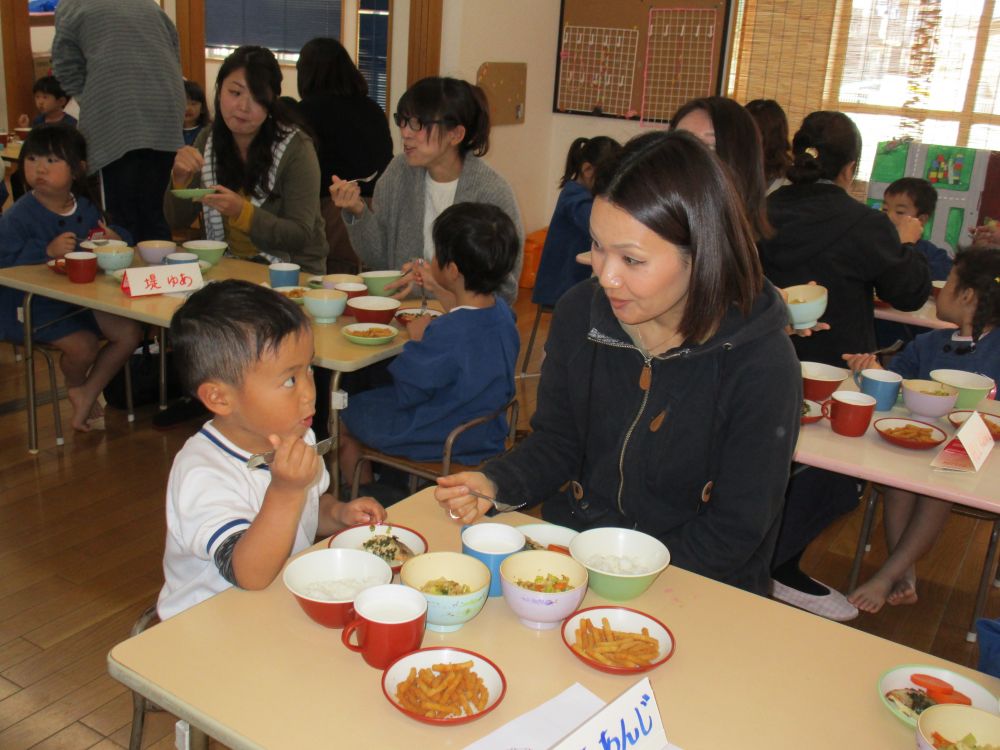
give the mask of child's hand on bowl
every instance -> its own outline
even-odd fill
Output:
[[[68,253],[76,250],[77,242],[77,236],[72,232],[64,232],[55,237],[47,246],[46,253],[50,258],[61,258]]]
[[[842,359],[846,362],[849,369],[853,372],[859,372],[866,369],[883,369],[876,355],[872,354],[843,354]]]
[[[348,502],[337,502],[332,506],[331,514],[338,525],[344,528],[361,524],[381,524],[386,520],[387,514],[382,505],[373,497],[366,496],[357,498]]]
[[[421,341],[424,335],[425,330],[433,318],[429,315],[421,315],[405,323],[407,332],[411,340],[416,341]]]

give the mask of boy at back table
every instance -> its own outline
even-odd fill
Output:
[[[406,324],[411,339],[388,368],[393,384],[354,395],[342,415],[340,464],[344,478],[352,478],[360,453],[359,441],[385,453],[420,461],[441,461],[445,439],[456,426],[498,410],[514,397],[514,368],[518,354],[519,337],[510,306],[496,294],[514,266],[520,248],[516,228],[506,212],[491,204],[464,202],[447,207],[435,221],[431,232],[436,254],[430,263],[418,262],[415,280],[442,300],[449,300],[450,310],[440,317],[421,316]],[[505,415],[463,432],[453,445],[452,460],[462,463],[476,463],[503,452],[508,427]],[[363,483],[373,481],[369,465],[360,477]]]
[[[348,525],[382,522],[387,514],[372,497],[341,503],[325,492],[330,478],[323,461],[310,446],[316,441],[311,426],[316,397],[312,372],[313,334],[301,307],[264,287],[241,281],[220,281],[195,292],[172,318],[170,334],[175,360],[187,391],[198,397],[213,416],[176,454],[167,485],[167,534],[164,557],[165,582],[156,607],[164,620],[234,585],[246,589],[263,589],[273,581],[290,555],[305,549],[316,539]],[[271,466],[247,469],[250,455],[274,450]]]

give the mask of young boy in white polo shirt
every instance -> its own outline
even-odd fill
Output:
[[[385,519],[385,509],[372,497],[341,503],[326,491],[330,478],[323,461],[310,446],[316,441],[311,427],[316,397],[312,373],[313,337],[308,319],[296,304],[266,288],[242,281],[221,281],[195,292],[173,317],[170,330],[173,355],[187,391],[198,397],[213,416],[180,450],[174,460],[167,487],[167,535],[164,558],[165,583],[156,606],[163,620],[232,586],[260,590],[272,582],[290,556],[341,527],[362,523],[377,523]],[[271,465],[249,470],[247,462],[251,455],[275,450]]]

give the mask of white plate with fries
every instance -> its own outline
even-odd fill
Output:
[[[565,620],[562,629],[562,639],[571,652],[590,667],[611,674],[636,674],[654,669],[670,659],[675,650],[675,640],[670,630],[660,621],[639,611],[625,607],[598,607],[580,609]]]
[[[470,722],[490,712],[502,701],[506,691],[506,680],[500,669],[490,660],[474,652],[459,648],[430,647],[402,656],[385,669],[382,679],[382,689],[388,700],[399,710],[411,718],[432,725],[452,725]]]
[[[946,433],[938,427],[928,423],[912,419],[900,418],[883,418],[874,421],[874,428],[882,438],[891,444],[910,449],[930,449],[939,445],[946,439]]]

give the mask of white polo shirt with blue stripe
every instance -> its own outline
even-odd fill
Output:
[[[160,593],[157,606],[160,619],[166,619],[230,587],[230,583],[219,573],[214,558],[216,550],[232,534],[246,530],[260,510],[271,476],[268,468],[248,469],[246,465],[250,455],[226,439],[209,421],[201,430],[189,439],[175,457],[168,481],[166,510],[167,530],[164,558],[165,583]],[[317,531],[319,497],[328,487],[330,479],[325,464],[308,491],[291,553],[297,553],[313,543]],[[315,434],[310,429],[303,438],[310,444],[315,444]]]

